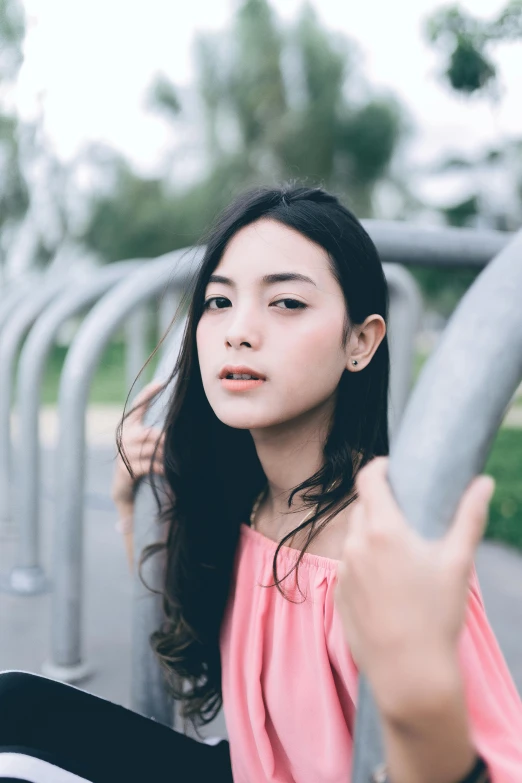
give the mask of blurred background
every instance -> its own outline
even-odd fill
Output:
[[[436,0],[402,0],[398,4],[372,0],[354,5],[333,0],[193,0],[187,3],[151,0],[144,4],[120,0],[0,0],[0,276],[4,285],[34,269],[102,266],[124,259],[149,258],[198,243],[213,216],[247,186],[297,178],[335,191],[359,217],[406,221],[425,226],[451,226],[514,231],[522,226],[522,0],[471,0],[450,6]],[[499,430],[486,470],[498,480],[486,537],[522,551],[522,388]],[[452,311],[478,273],[471,269],[412,268],[424,300],[422,327],[417,339],[416,376],[435,345]],[[109,446],[129,388],[124,370],[124,332],[118,332],[107,348],[90,391],[89,430],[91,442]],[[47,447],[55,443],[57,389],[64,358],[80,322],[73,319],[62,328],[46,367],[42,396],[42,436]],[[151,319],[147,347],[152,351],[159,337]],[[154,360],[144,371],[145,381],[154,373]],[[105,481],[112,467],[107,460]]]
[[[302,3],[297,0],[195,0],[185,3],[150,0],[146,5],[110,0],[69,3],[65,0],[0,0],[0,274],[8,281],[33,267],[107,264],[121,259],[150,257],[197,243],[211,219],[237,192],[250,185],[297,178],[321,184],[339,194],[358,216],[402,220],[423,224],[517,229],[522,223],[522,114],[520,109],[522,3],[478,0],[448,7],[434,0],[407,0],[391,5],[369,0],[354,9],[335,0]],[[472,270],[413,269],[426,301],[417,366],[418,370],[459,299],[478,273]],[[501,485],[511,470],[518,483],[501,499],[498,492],[494,523],[512,543],[522,546],[522,448],[519,431],[503,432]],[[92,387],[92,403],[122,404],[126,395],[122,340],[112,341]],[[72,323],[62,333],[46,370],[42,402],[54,404],[63,357],[75,329]],[[522,419],[521,407],[510,418],[518,426]],[[158,335],[150,334],[151,350]]]

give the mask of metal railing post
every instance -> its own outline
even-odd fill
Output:
[[[89,675],[89,668],[82,660],[81,642],[83,569],[82,536],[85,449],[85,414],[90,384],[100,356],[110,337],[135,308],[159,293],[166,286],[185,286],[193,273],[186,259],[187,251],[181,250],[149,262],[131,275],[96,304],[85,320],[69,350],[60,380],[59,405],[59,440],[57,454],[57,503],[55,537],[55,586],[52,609],[52,659],[44,665],[43,670],[49,677],[69,682],[79,681]],[[201,249],[191,249],[190,257],[199,256]],[[180,262],[175,277],[172,273],[175,261]]]
[[[16,594],[33,595],[43,592],[49,586],[39,560],[39,521],[40,471],[39,412],[42,381],[46,362],[60,326],[72,317],[91,305],[138,265],[139,261],[129,261],[110,265],[102,268],[80,287],[75,282],[51,304],[38,319],[27,337],[20,356],[17,383],[17,398],[18,436],[15,451],[15,480],[16,496],[14,505],[18,516],[19,541],[16,564],[5,587]]]
[[[415,355],[415,342],[422,312],[422,295],[414,278],[407,269],[397,264],[384,263],[383,267],[388,284],[390,297],[388,327],[388,333],[390,356],[390,383],[388,413],[390,440],[395,436],[411,390]]]
[[[389,480],[396,499],[410,524],[427,539],[438,538],[447,531],[462,495],[472,478],[483,470],[493,440],[514,392],[522,377],[522,309],[519,304],[522,287],[522,232],[519,232],[488,266],[464,296],[453,315],[434,354],[428,361],[412,394],[390,454]],[[376,768],[383,760],[382,738],[379,715],[366,678],[361,676],[359,681],[358,704],[355,732],[355,746],[352,783],[367,783]]]
[[[12,507],[11,432],[11,393],[17,355],[20,345],[28,329],[43,310],[64,288],[72,277],[51,277],[45,279],[32,294],[27,296],[15,311],[11,313],[9,319],[0,333],[0,366],[2,370],[0,374],[0,525],[8,526],[12,519],[11,511]]]
[[[150,591],[159,591],[163,590],[164,558],[158,555],[144,563],[142,571],[145,587],[139,576],[138,567],[140,556],[145,547],[158,541],[167,531],[165,526],[160,530],[155,523],[157,508],[151,487],[142,481],[137,492],[134,517],[134,582],[132,616],[132,674],[131,705],[133,710],[145,716],[172,727],[175,722],[174,703],[166,689],[162,669],[149,643],[151,634],[161,626],[164,616],[161,596]],[[186,317],[182,317],[175,326],[168,341],[156,375],[157,380],[166,381],[174,368],[181,346]],[[148,426],[162,427],[166,413],[165,406],[172,393],[176,379],[149,406],[143,421]]]
[[[8,321],[11,314],[19,304],[36,290],[44,277],[41,273],[34,273],[25,275],[21,279],[13,280],[2,289],[0,301],[0,331]]]
[[[142,389],[144,385],[143,375],[138,376],[149,354],[147,347],[148,345],[149,308],[146,306],[139,307],[130,315],[125,324],[125,334],[126,338],[125,353],[126,381],[127,389],[133,389],[133,394],[137,394]]]

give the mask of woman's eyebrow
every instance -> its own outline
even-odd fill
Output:
[[[314,280],[307,276],[299,273],[282,272],[280,273],[267,274],[261,278],[262,284],[266,286],[283,282],[305,282],[317,286]],[[235,287],[234,281],[226,276],[213,274],[209,278],[208,283],[217,283],[230,286]]]

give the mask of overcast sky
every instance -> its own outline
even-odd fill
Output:
[[[189,85],[193,76],[191,49],[196,30],[219,30],[230,20],[236,0],[148,0],[144,3],[128,0],[24,0],[29,23],[25,52],[26,59],[21,72],[16,101],[22,116],[30,117],[34,112],[38,94],[43,104],[46,128],[60,157],[69,160],[86,141],[104,140],[123,152],[144,172],[153,170],[173,136],[166,122],[144,108],[144,93],[155,73],[163,72],[178,85]],[[497,107],[485,101],[456,99],[436,78],[440,61],[423,40],[422,24],[428,14],[443,4],[434,0],[399,0],[393,3],[375,0],[354,3],[341,0],[315,0],[320,17],[328,28],[343,32],[357,41],[364,57],[364,73],[374,86],[393,90],[408,107],[419,129],[412,151],[418,160],[430,160],[447,151],[470,151],[508,136],[522,135],[520,88],[522,69],[522,45],[503,45],[494,53],[501,72],[504,95]],[[461,5],[471,12],[491,18],[508,0],[466,0]],[[275,0],[272,4],[283,20],[292,20],[301,4],[299,0]]]

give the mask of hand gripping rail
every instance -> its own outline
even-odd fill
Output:
[[[522,377],[522,309],[519,304],[522,287],[522,232],[519,232],[489,264],[462,299],[444,333],[442,341],[424,369],[407,405],[399,432],[390,450],[389,481],[398,503],[413,528],[428,539],[439,538],[448,529],[461,497],[472,478],[483,470],[492,442],[515,390]],[[355,734],[355,751],[352,783],[367,783],[383,759],[382,736],[378,713],[366,678],[360,677]]]

